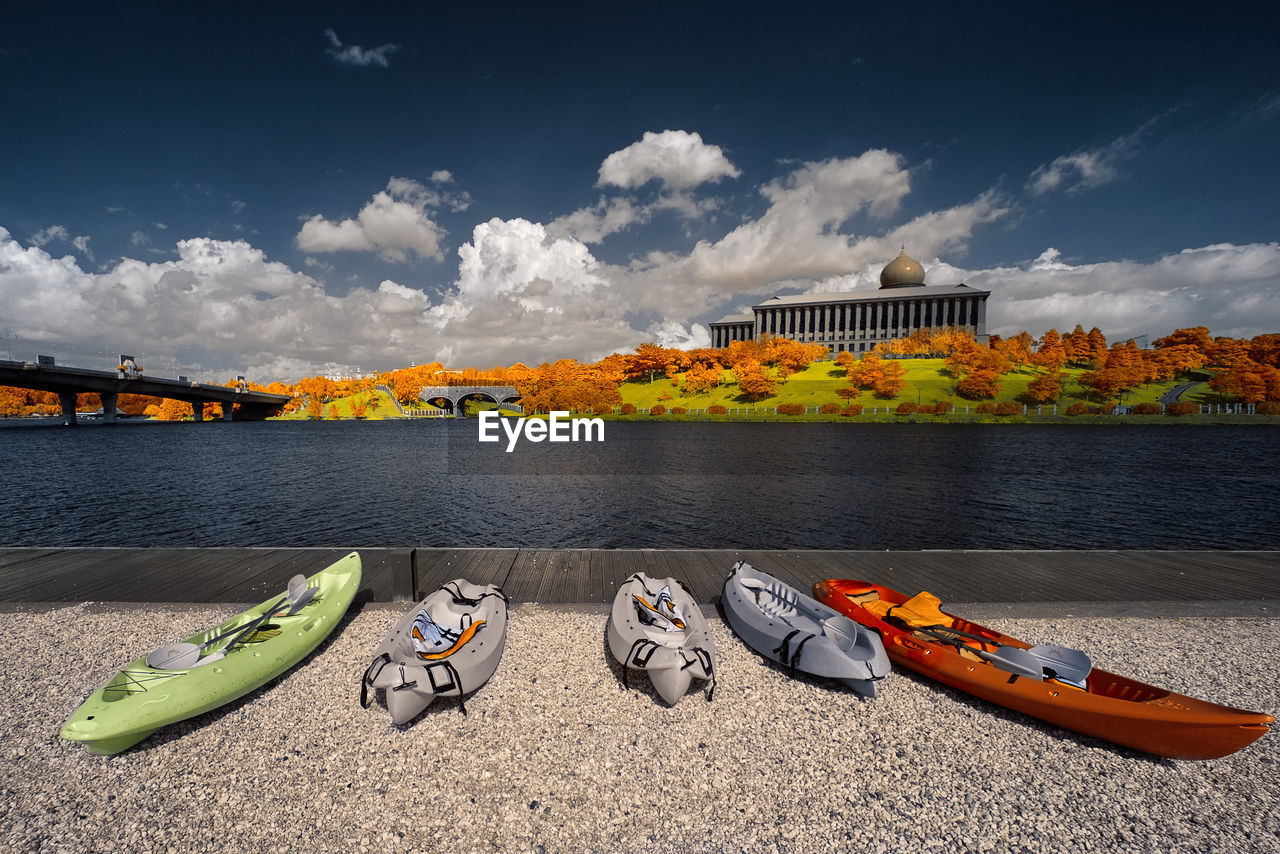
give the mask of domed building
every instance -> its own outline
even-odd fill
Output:
[[[899,255],[882,269],[880,276],[881,288],[891,288],[924,286],[924,269],[917,261],[906,254],[904,246]]]
[[[826,294],[779,295],[752,307],[752,314],[729,316],[710,324],[713,347],[723,347],[736,340],[753,340],[767,335],[826,345],[830,352],[866,353],[881,341],[906,337],[919,330],[953,327],[969,332],[981,343],[987,342],[986,302],[991,292],[974,289],[962,283],[950,285],[926,285],[923,265],[905,253],[904,249],[880,271],[880,288],[873,293],[854,291]]]

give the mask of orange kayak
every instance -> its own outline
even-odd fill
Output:
[[[859,623],[880,632],[889,658],[895,663],[983,699],[1032,716],[1064,728],[1171,759],[1200,760],[1223,757],[1244,748],[1265,734],[1274,720],[1273,715],[1242,710],[1192,698],[1095,668],[1089,671],[1083,689],[1052,678],[1039,679],[1016,675],[991,660],[1006,646],[1021,655],[1035,648],[1020,640],[936,609],[933,613],[944,618],[944,629],[920,628],[924,620],[906,621],[892,612],[900,605],[909,609],[917,599],[873,583],[854,580],[825,580],[813,585],[816,599]]]

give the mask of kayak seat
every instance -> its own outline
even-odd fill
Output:
[[[797,592],[783,584],[777,582],[765,583],[749,580],[743,582],[743,587],[753,594],[755,602],[760,610],[765,616],[790,624],[790,618],[796,616]]]
[[[844,595],[849,601],[865,609],[878,614],[883,613],[880,609],[880,605],[883,601],[876,590],[869,590],[863,593],[846,592]],[[890,603],[884,603],[885,607],[889,607]]]

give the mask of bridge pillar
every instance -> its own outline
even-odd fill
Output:
[[[222,405],[222,420],[228,422],[233,421],[234,409],[234,404],[230,402],[224,402]]]
[[[204,404],[200,401],[193,401],[191,404],[193,415],[193,420],[196,422],[202,422],[204,419]]]
[[[77,426],[77,421],[76,410],[77,396],[75,393],[58,393],[63,418],[65,426]]]
[[[115,393],[104,393],[99,393],[103,410],[103,417],[104,423],[115,423],[117,419],[117,405],[118,395]]]

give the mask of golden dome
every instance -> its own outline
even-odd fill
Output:
[[[884,267],[880,275],[881,288],[892,288],[912,286],[923,286],[925,273],[921,264],[906,254],[904,248],[896,258]]]

